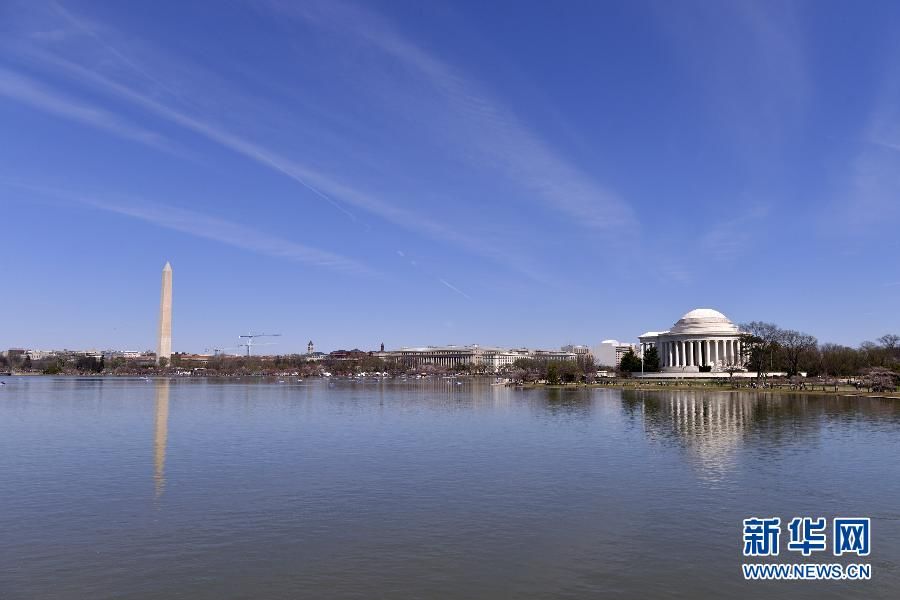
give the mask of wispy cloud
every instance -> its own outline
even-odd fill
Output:
[[[673,52],[690,78],[694,79],[719,130],[733,142],[728,145],[749,166],[759,168],[759,164],[780,163],[780,142],[804,120],[813,89],[811,73],[804,41],[804,21],[797,6],[791,3],[739,2],[690,4],[690,10],[678,3],[654,3],[654,14],[660,27],[671,39]]]
[[[900,151],[900,142],[895,143],[887,141],[876,139],[870,139],[869,142],[878,146],[889,149],[893,150]]]
[[[527,193],[518,195],[524,199],[534,199],[545,206],[574,220],[577,225],[619,237],[634,235],[638,227],[637,219],[629,204],[612,191],[601,185],[566,159],[520,121],[512,111],[482,85],[466,76],[447,62],[428,52],[400,33],[390,22],[356,5],[332,0],[300,4],[273,1],[268,4],[283,14],[287,14],[339,35],[351,35],[358,41],[372,47],[414,73],[435,90],[443,103],[434,107],[441,119],[428,119],[429,125],[443,123],[446,140],[460,145],[460,156],[469,158],[480,167],[489,166]],[[398,106],[407,104],[399,96],[406,92],[398,89]]]
[[[100,108],[73,99],[42,85],[30,78],[4,68],[0,66],[0,94],[36,109],[103,130],[122,138],[140,143],[165,152],[181,155],[175,148],[172,143],[159,134],[129,123],[112,113]]]
[[[467,299],[471,300],[471,297],[462,291],[458,288],[447,281],[445,279],[439,278],[439,282],[454,292]]]
[[[212,123],[165,104],[130,86],[113,80],[98,72],[41,50],[29,49],[28,56],[82,84],[88,84],[99,90],[131,103],[138,107],[292,179],[355,221],[357,217],[343,205],[356,207],[420,235],[458,245],[469,251],[492,259],[538,281],[547,281],[544,277],[527,266],[519,256],[513,256],[478,239],[461,233],[427,217],[387,202],[378,197],[343,183],[269,148]]]
[[[671,257],[665,256],[658,259],[654,267],[659,277],[666,282],[680,284],[685,284],[690,282],[693,277],[691,271],[683,260]]]
[[[866,143],[859,144],[855,155],[851,158],[843,187],[823,215],[822,228],[833,232],[835,223],[841,223],[840,230],[853,235],[871,235],[876,232],[883,232],[886,227],[895,227],[900,219],[900,148],[900,79],[897,68],[900,64],[897,60],[890,60],[885,63],[884,74],[870,112],[862,129],[861,137]],[[894,48],[900,50],[900,44],[895,41]]]
[[[252,228],[198,212],[138,199],[112,199],[92,194],[85,194],[43,186],[17,182],[0,178],[0,183],[26,189],[39,194],[136,219],[167,229],[224,244],[259,254],[309,265],[359,275],[373,276],[377,274],[371,268],[355,260],[268,234]]]
[[[759,237],[760,222],[767,216],[769,211],[767,207],[762,205],[757,205],[749,210],[727,219],[716,222],[700,237],[699,247],[704,256],[709,256],[721,262],[731,262],[749,250],[753,240]]]
[[[221,102],[201,110],[189,82],[209,80],[208,76],[182,60],[178,64],[181,86],[165,81],[161,74],[170,70],[158,66],[152,50],[140,45],[142,62],[133,57],[125,37],[108,26],[95,24],[60,8],[56,17],[40,15],[46,29],[67,28],[73,32],[62,44],[42,43],[30,39],[30,35],[6,40],[5,46],[16,59],[41,72],[70,80],[74,88],[88,88],[94,94],[133,107],[244,157],[293,180],[344,214],[354,223],[371,231],[371,224],[362,222],[354,210],[363,211],[425,238],[450,244],[471,254],[481,256],[539,283],[553,285],[553,278],[533,267],[521,249],[513,251],[509,246],[487,236],[471,233],[446,219],[435,218],[419,209],[427,207],[430,212],[433,206],[413,197],[406,199],[415,203],[415,208],[408,208],[391,198],[390,192],[375,193],[347,182],[270,144],[258,141],[221,122]],[[271,112],[247,101],[246,111],[265,116]],[[244,96],[235,90],[221,88],[217,95],[230,99]],[[606,216],[614,220],[616,212],[610,211]]]

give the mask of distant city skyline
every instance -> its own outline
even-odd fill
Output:
[[[457,344],[550,348],[614,339],[632,343],[649,328],[669,325],[696,306],[719,309],[736,324],[759,319],[851,346],[900,330],[900,201],[900,42],[892,28],[900,17],[897,3],[870,3],[864,7],[808,2],[663,3],[659,2],[549,4],[330,0],[290,3],[262,1],[223,4],[12,1],[0,12],[0,125],[11,143],[0,145],[0,196],[5,244],[0,347],[153,349],[157,346],[160,265],[169,259],[179,273],[173,318],[173,352],[237,346],[247,330],[282,333],[266,353],[303,353],[310,339],[321,350]]]

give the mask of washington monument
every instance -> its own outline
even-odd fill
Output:
[[[164,358],[168,361],[171,356],[171,351],[172,339],[171,335],[172,315],[172,269],[170,263],[166,262],[162,272],[159,321],[157,355],[157,365]]]

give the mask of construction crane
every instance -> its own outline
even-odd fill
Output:
[[[267,334],[261,333],[255,334],[249,333],[245,335],[240,335],[239,337],[248,340],[244,343],[240,344],[241,347],[246,347],[247,357],[251,356],[252,347],[256,346],[273,344],[276,342],[258,343],[254,343],[254,339],[261,337],[280,337],[282,334]]]

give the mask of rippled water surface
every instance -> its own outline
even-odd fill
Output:
[[[900,403],[889,400],[755,394],[589,390],[518,390],[471,382],[360,382],[154,381],[107,379],[4,378],[0,402],[0,598],[524,598],[705,598],[900,598]],[[872,516],[872,580],[868,582],[772,583],[745,582],[741,574],[741,519],[754,516]],[[783,560],[800,560],[782,548]]]

